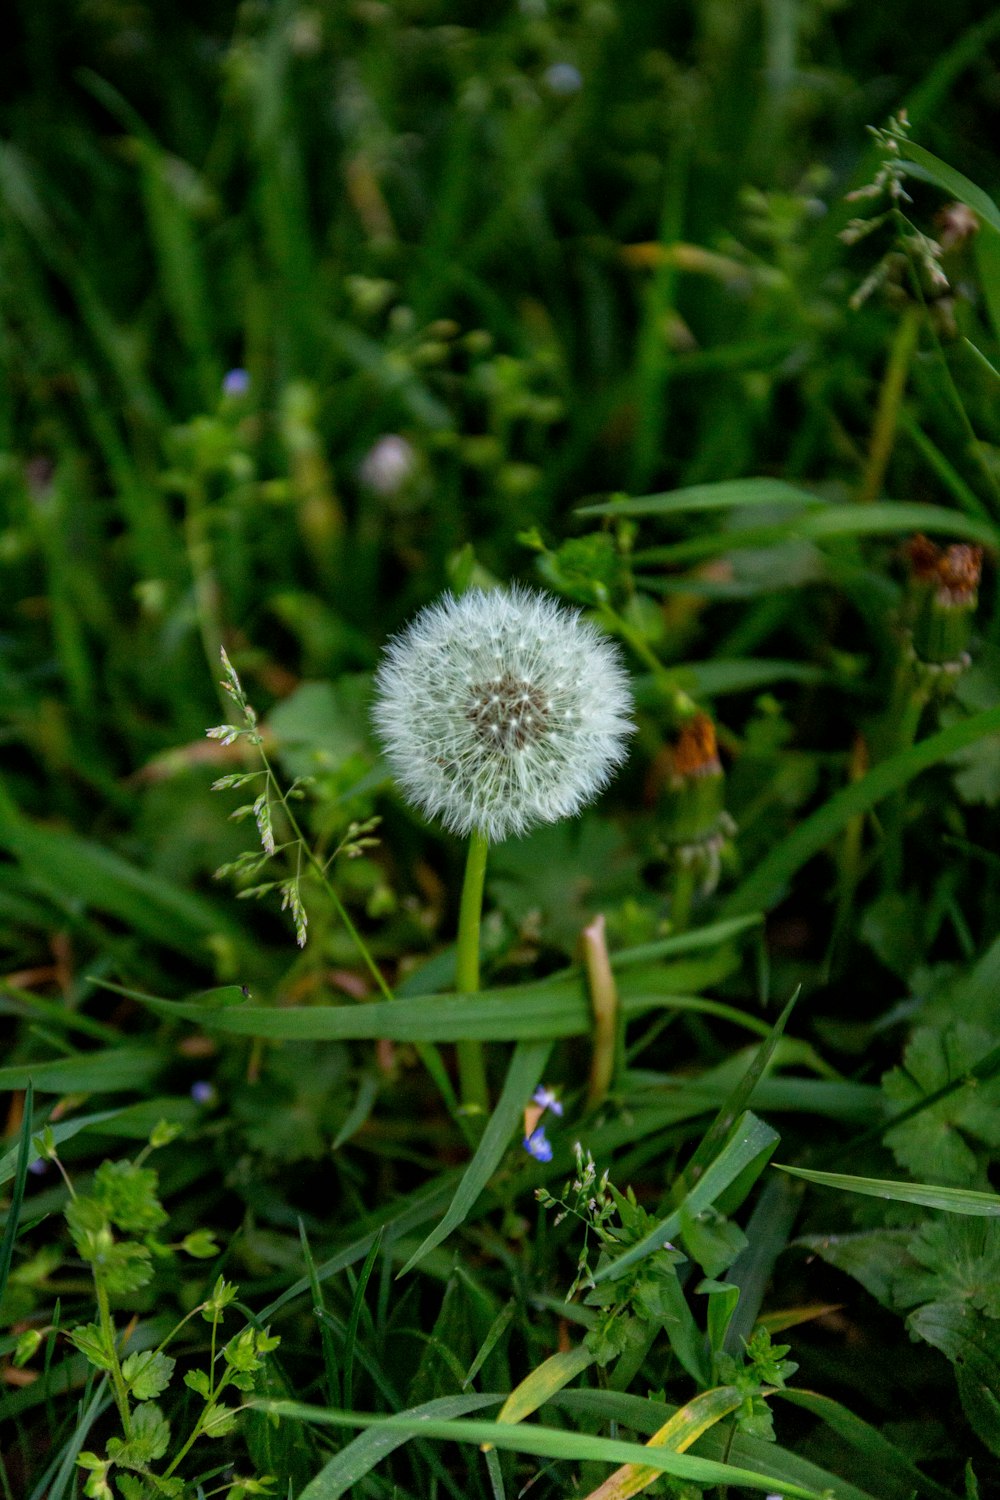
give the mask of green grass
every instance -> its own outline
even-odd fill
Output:
[[[978,6],[838,7],[821,0],[580,0],[447,6],[431,0],[180,6],[17,0],[0,69],[0,682],[4,763],[0,800],[1,1220],[0,1495],[42,1498],[269,1493],[308,1500],[632,1494],[622,1464],[658,1471],[653,1493],[988,1497],[1000,1448],[1000,1240],[997,1232],[1000,622],[994,571],[1000,538],[1000,173],[991,146],[1000,18]],[[371,677],[386,637],[438,593],[518,578],[588,610],[621,644],[636,686],[638,728],[629,762],[596,809],[489,851],[478,992],[455,961],[464,851],[397,797],[370,729]],[[220,683],[223,646],[260,718],[268,803],[285,850],[269,861],[217,780],[258,771],[253,743],[204,737],[233,708]],[[906,552],[914,532],[986,552],[975,611],[936,605]],[[712,721],[721,761],[704,779],[671,776],[672,754],[696,710]],[[524,1152],[525,1110],[538,1083],[556,1087],[565,1113],[545,1115],[551,1161]],[[484,1048],[490,1113],[458,1110],[456,1053]],[[846,197],[902,158],[911,201]],[[387,433],[405,438],[403,477],[372,483],[371,452]],[[958,199],[977,213],[979,233],[952,244],[942,208]],[[309,917],[304,948],[280,899],[293,892]],[[867,134],[907,109],[911,138]],[[885,212],[870,234],[844,242],[850,220]]]

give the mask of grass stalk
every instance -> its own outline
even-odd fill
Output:
[[[916,349],[923,310],[919,305],[910,304],[900,319],[890,348],[889,357],[879,396],[868,455],[858,496],[860,503],[872,503],[881,493],[899,425],[903,397],[912,359]]]

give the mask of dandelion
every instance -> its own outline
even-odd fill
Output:
[[[599,793],[625,755],[632,699],[616,646],[594,626],[547,596],[517,586],[508,591],[471,590],[457,599],[450,594],[422,611],[404,632],[390,641],[376,677],[375,725],[404,796],[429,817],[439,817],[448,829],[469,839],[456,951],[456,989],[467,995],[479,990],[479,939],[488,844],[575,813]],[[490,1105],[482,1044],[465,1038],[457,1044],[463,1108],[468,1115],[484,1116]],[[538,1132],[526,1130],[526,1143],[536,1139]]]
[[[548,1162],[552,1160],[553,1149],[545,1134],[544,1127],[539,1126],[524,1139],[523,1145],[528,1154],[540,1162]]]
[[[390,642],[377,676],[376,726],[403,794],[429,817],[439,817],[448,829],[460,835],[480,834],[493,843],[576,813],[600,792],[624,757],[632,704],[626,674],[613,643],[578,614],[542,594],[515,586],[509,591],[472,590],[457,599],[450,594],[422,611],[404,632]]]

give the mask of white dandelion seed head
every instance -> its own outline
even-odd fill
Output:
[[[449,830],[464,837],[478,830],[492,843],[574,814],[595,798],[625,757],[627,737],[633,732],[631,692],[617,646],[594,625],[548,596],[516,585],[509,590],[471,590],[458,598],[449,594],[420,612],[406,629],[389,642],[376,677],[375,726],[403,795],[427,816],[439,818]]]

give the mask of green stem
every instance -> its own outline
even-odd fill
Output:
[[[327,866],[315,853],[307,841],[286,795],[283,791],[274,772],[259,733],[255,731],[256,735],[255,743],[266,773],[268,786],[273,789],[297,842],[300,862],[303,853],[317,877],[361,958],[376,984],[382,999],[391,1001],[395,998],[365,941],[348,914],[328,874]],[[458,1118],[458,1105],[443,1063],[436,1047],[431,1043],[416,1043],[416,1050],[440,1092],[453,1118]]]
[[[118,1357],[115,1329],[111,1317],[108,1295],[100,1277],[94,1276],[101,1331],[111,1359],[111,1366],[110,1370],[116,1403],[119,1411],[125,1438],[130,1440],[132,1433],[132,1426],[127,1387]]]
[[[928,702],[928,690],[915,678],[910,662],[901,655],[886,725],[888,742],[883,759],[909,749],[915,742],[921,718]],[[906,791],[898,791],[888,799],[883,817],[884,836],[883,889],[892,892],[898,888],[903,871],[903,834],[906,804]]]
[[[691,910],[695,889],[695,872],[690,866],[678,863],[673,874],[670,910],[671,931],[676,934],[685,931],[689,925]]]
[[[462,994],[476,994],[479,989],[479,957],[481,918],[488,847],[486,836],[478,830],[471,835],[462,892],[457,943],[456,968],[456,990]],[[489,1113],[489,1098],[482,1044],[478,1039],[459,1039],[457,1048],[462,1104],[467,1113],[478,1115]]]
[[[858,498],[863,503],[874,502],[881,490],[894,444],[903,397],[910,366],[916,348],[923,309],[918,305],[910,305],[900,320],[890,350],[889,360],[881,387],[868,456]]]

